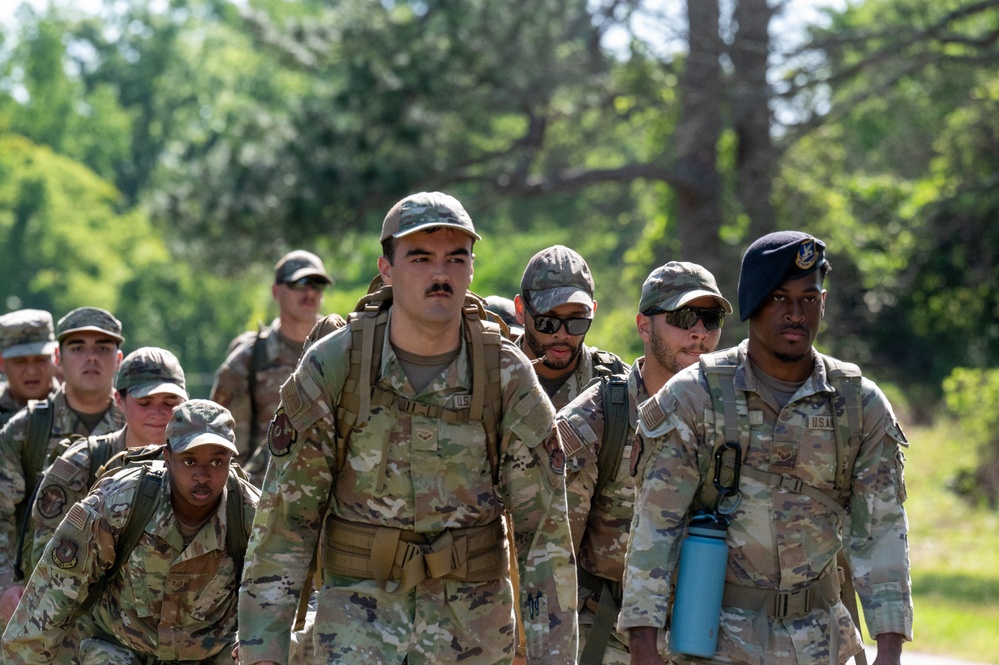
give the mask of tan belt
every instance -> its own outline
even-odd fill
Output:
[[[816,607],[830,607],[840,596],[841,579],[844,574],[842,568],[832,568],[820,577],[804,587],[793,591],[782,591],[738,585],[726,582],[722,602],[723,607],[729,607],[747,610],[766,611],[770,617],[781,619],[799,617],[808,613]]]
[[[322,556],[323,568],[328,573],[342,576],[376,580],[381,588],[390,591],[406,592],[427,579],[447,578],[473,582],[500,580],[508,571],[509,550],[503,520],[499,519],[489,525],[445,530],[431,542],[426,535],[412,531],[348,521],[331,515],[326,522],[326,534]],[[389,582],[397,583],[390,588]]]

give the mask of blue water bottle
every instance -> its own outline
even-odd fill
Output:
[[[723,516],[698,511],[690,519],[687,534],[681,545],[676,591],[674,599],[669,640],[670,652],[710,658],[716,651],[728,554],[726,539],[728,520]]]

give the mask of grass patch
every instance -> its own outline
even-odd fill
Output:
[[[999,663],[999,516],[985,508],[971,506],[947,488],[959,470],[974,468],[978,450],[962,438],[953,423],[942,422],[932,427],[916,428],[908,430],[911,446],[907,454],[906,481],[909,498],[906,505],[910,526],[910,555],[915,613],[914,642],[907,648],[922,653],[945,655],[980,663]]]

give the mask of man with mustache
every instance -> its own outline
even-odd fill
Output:
[[[700,354],[714,351],[718,344],[725,315],[733,312],[730,303],[722,296],[712,274],[699,265],[685,262],[670,262],[652,271],[642,287],[635,325],[644,344],[644,356],[637,359],[626,376],[595,382],[557,414],[555,436],[559,436],[566,453],[566,478],[570,523],[578,562],[581,664],[628,665],[627,636],[613,632],[621,599],[621,584],[636,487],[628,468],[638,415],[636,406],[655,393],[682,368],[698,361]]]
[[[309,251],[295,250],[284,255],[275,265],[272,297],[278,306],[278,317],[268,326],[241,334],[230,343],[227,358],[217,371],[209,398],[229,409],[236,421],[236,441],[240,451],[237,460],[246,470],[252,482],[259,487],[262,482],[269,455],[265,441],[269,423],[279,403],[279,389],[294,369],[302,353],[305,340],[319,319],[325,290],[334,283],[319,257]],[[326,318],[328,323],[338,327],[344,325],[344,319],[334,314]]]
[[[312,635],[321,662],[343,665],[509,664],[515,648],[514,605],[523,607],[529,663],[574,664],[576,652],[575,582],[565,504],[563,456],[557,442],[545,446],[555,414],[526,358],[485,316],[481,301],[467,293],[474,273],[473,245],[480,238],[460,201],[442,192],[419,192],[397,202],[383,219],[378,267],[382,286],[362,300],[345,327],[317,337],[281,391],[281,404],[267,434],[271,457],[249,547],[239,612],[239,661],[244,664],[288,662],[289,636],[304,590],[313,578],[309,563],[314,556],[323,573]],[[509,571],[508,523],[515,543],[522,590],[515,601]]]
[[[30,500],[49,456],[60,441],[73,434],[86,436],[105,434],[121,429],[125,418],[114,402],[113,385],[122,357],[120,346],[123,341],[121,323],[110,313],[97,307],[80,307],[70,312],[58,321],[56,359],[65,372],[65,383],[47,400],[29,403],[0,430],[0,591],[0,623],[8,620],[23,591],[24,577],[31,572],[18,565],[29,560],[33,529],[30,524],[31,507]],[[20,553],[17,547],[20,533],[24,533]],[[21,562],[21,554],[29,555]]]
[[[743,257],[738,290],[741,319],[749,321],[749,338],[734,349],[702,356],[698,364],[679,372],[656,396],[639,406],[640,422],[632,468],[642,474],[638,486],[618,629],[630,632],[632,664],[664,663],[657,635],[672,614],[673,630],[692,608],[674,608],[671,585],[686,527],[695,510],[705,511],[691,523],[712,525],[727,545],[727,560],[717,579],[698,579],[696,592],[702,600],[712,581],[722,585],[720,626],[698,625],[702,635],[716,637],[717,644],[679,643],[667,656],[677,663],[726,663],[782,665],[841,665],[864,649],[847,604],[855,605],[852,585],[841,595],[841,584],[853,582],[862,602],[868,630],[878,641],[877,665],[898,665],[903,642],[913,637],[903,470],[905,440],[885,395],[853,365],[819,353],[812,347],[825,309],[824,277],[830,268],[823,242],[803,232],[785,231],[766,235],[750,245]],[[848,578],[836,564],[842,549],[854,573]]]
[[[521,349],[532,362],[541,384],[557,410],[570,403],[597,374],[620,374],[627,370],[621,359],[611,353],[584,345],[585,335],[593,320],[597,305],[594,295],[594,282],[585,260],[575,251],[560,244],[542,250],[535,254],[527,265],[521,281],[521,293],[514,298],[518,323],[524,326],[524,335],[517,341]]]

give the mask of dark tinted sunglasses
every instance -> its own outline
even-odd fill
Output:
[[[290,290],[301,292],[310,289],[318,292],[322,292],[327,288],[328,284],[326,281],[310,277],[306,277],[290,282],[283,282]]]
[[[719,329],[723,326],[725,314],[724,310],[714,308],[682,307],[671,312],[658,307],[654,307],[642,312],[647,316],[663,314],[668,324],[686,330],[693,328],[699,319],[703,322],[706,330],[710,332]]]
[[[552,316],[544,316],[538,315],[530,304],[529,299],[526,294],[523,297],[527,309],[534,322],[534,326],[536,331],[543,334],[554,334],[564,325],[568,335],[575,336],[585,335],[592,323],[592,318],[572,318],[564,319]]]

